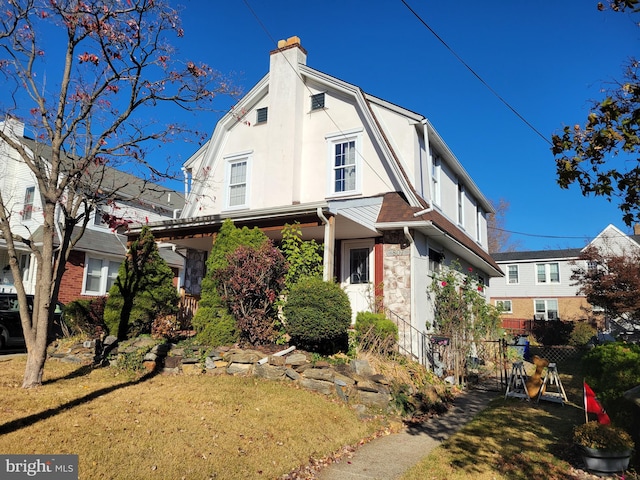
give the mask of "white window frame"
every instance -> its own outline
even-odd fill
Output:
[[[518,285],[519,283],[519,265],[515,264],[511,264],[513,265],[507,265],[507,272],[506,279],[507,285]],[[515,267],[516,278],[516,282],[511,282],[510,271],[511,267]]]
[[[327,143],[328,158],[327,169],[327,197],[335,197],[357,195],[362,193],[362,181],[363,171],[361,150],[362,152],[362,129],[347,131],[324,136]],[[340,191],[335,192],[336,176],[336,171],[339,170],[335,165],[335,151],[336,145],[348,143],[354,141],[355,155],[354,161],[355,177],[354,188],[350,190]]]
[[[117,277],[119,267],[123,260],[115,257],[103,257],[91,256],[87,253],[85,256],[85,262],[83,274],[82,293],[84,295],[88,295],[99,296],[108,294],[110,286],[109,283],[113,284],[113,283]],[[99,288],[96,290],[88,290],[87,288],[89,272],[89,268],[91,261],[101,262],[100,271]],[[110,279],[114,281],[109,282]]]
[[[458,180],[457,187],[457,221],[459,226],[464,229],[465,212],[464,211],[465,188],[463,184]]]
[[[251,168],[251,151],[233,155],[225,158],[226,167],[225,168],[225,210],[234,210],[245,209],[249,207],[250,201]],[[233,167],[244,162],[246,165],[246,172],[244,182],[232,185],[231,182],[231,178]],[[232,187],[236,187],[244,183],[245,190],[244,201],[242,204],[231,205],[231,193]]]
[[[432,191],[432,201],[435,205],[439,206],[441,203],[441,159],[439,155],[432,153],[432,169],[431,173]]]
[[[501,313],[513,313],[512,304],[512,300],[510,299],[505,299],[501,300],[496,300],[495,303],[496,308],[501,308]],[[507,307],[508,304],[508,309]]]
[[[32,220],[35,203],[35,186],[29,186],[25,188],[25,195],[21,217],[23,221],[28,221]]]
[[[560,266],[559,262],[550,262],[546,263],[535,263],[535,280],[537,285],[557,284],[561,284],[560,271]],[[552,279],[551,272],[551,265],[557,265],[557,280]],[[544,280],[540,280],[540,267],[544,267]]]
[[[476,205],[476,239],[477,243],[482,244],[483,240],[482,231],[482,227],[483,223],[482,220],[484,217],[484,210],[478,205]]]
[[[538,302],[544,302],[544,320],[559,320],[559,313],[558,300],[549,298],[537,298],[533,300],[534,304],[534,316],[536,319],[540,315],[542,315],[542,310],[538,310]],[[555,303],[555,308],[550,308],[550,303]],[[550,312],[555,312],[554,315],[549,315]]]

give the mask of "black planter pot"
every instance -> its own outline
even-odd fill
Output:
[[[605,476],[617,473],[623,473],[628,467],[630,458],[632,454],[632,450],[616,451],[611,451],[582,447],[582,456],[586,469],[593,474],[600,476]]]

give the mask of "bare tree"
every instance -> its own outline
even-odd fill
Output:
[[[217,95],[231,92],[228,83],[208,66],[191,61],[181,61],[171,43],[183,36],[178,12],[162,0],[10,0],[0,15],[0,71],[15,88],[5,90],[5,99],[10,96],[9,104],[0,105],[0,114],[21,120],[35,138],[28,143],[10,127],[16,122],[6,121],[0,132],[0,139],[32,173],[41,202],[42,236],[37,241],[19,226],[16,198],[0,191],[0,231],[6,243],[21,308],[20,312],[28,352],[23,388],[41,385],[46,356],[47,336],[61,281],[69,254],[83,233],[97,201],[103,202],[121,188],[109,174],[112,167],[148,168],[148,175],[157,177],[161,171],[152,167],[145,155],[147,146],[188,132],[175,121],[174,113],[166,124],[153,119],[153,108],[163,104],[188,110],[203,108]],[[24,286],[19,269],[17,247],[27,245],[37,259],[36,289],[32,314],[28,311]]]
[[[487,223],[488,235],[488,247],[490,253],[507,252],[517,250],[520,246],[520,242],[516,241],[511,241],[511,233],[506,228],[506,216],[511,204],[505,198],[500,198],[497,202],[492,200],[492,202],[495,212],[488,215]]]

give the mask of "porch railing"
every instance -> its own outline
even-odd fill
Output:
[[[192,320],[197,311],[200,298],[200,296],[198,295],[187,294],[184,290],[181,290],[177,319],[181,330],[190,330],[192,327]]]
[[[387,309],[385,313],[387,317],[393,321],[398,327],[398,347],[399,353],[409,357],[422,365],[426,368],[430,368],[430,363],[429,359],[430,353],[430,347],[427,335],[413,326],[403,318],[394,312]]]

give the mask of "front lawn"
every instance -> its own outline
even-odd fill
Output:
[[[46,364],[44,386],[27,390],[20,388],[25,358],[0,361],[0,389],[2,393],[0,435],[0,453],[5,454],[79,454],[79,479],[219,479],[278,478],[307,463],[312,458],[320,459],[371,436],[381,428],[381,422],[360,420],[355,411],[339,401],[296,388],[287,383],[224,375],[177,376],[157,375],[138,378],[107,368],[93,370],[73,364],[51,361]]]

